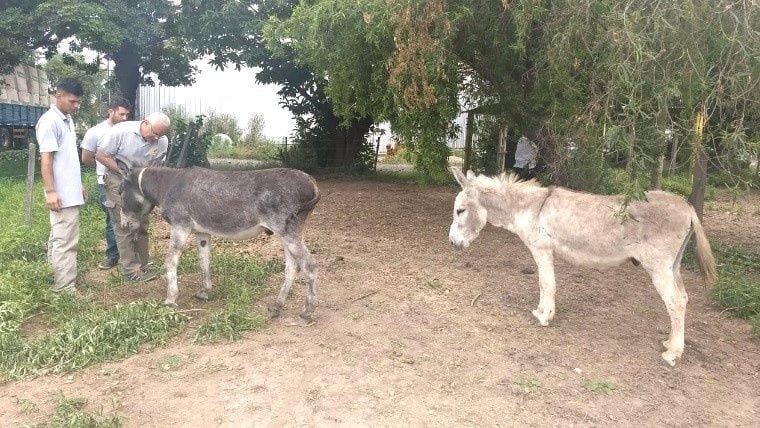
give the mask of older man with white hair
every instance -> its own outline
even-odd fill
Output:
[[[170,120],[164,113],[154,112],[141,121],[126,121],[115,125],[102,138],[98,144],[96,160],[108,168],[104,178],[107,195],[104,205],[109,209],[120,256],[119,262],[125,279],[129,281],[149,281],[157,276],[146,271],[149,260],[149,245],[148,234],[149,220],[147,215],[140,219],[139,228],[132,232],[121,226],[121,209],[122,203],[119,191],[121,180],[119,168],[115,160],[118,157],[134,164],[156,164],[165,162],[169,142],[165,135],[170,128]]]

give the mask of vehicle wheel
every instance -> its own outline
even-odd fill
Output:
[[[0,128],[0,150],[7,150],[12,148],[12,140],[10,131],[6,128]]]

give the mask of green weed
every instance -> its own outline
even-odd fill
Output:
[[[77,397],[75,398],[66,398],[62,396],[59,401],[53,414],[50,421],[36,425],[35,428],[61,428],[65,427],[76,428],[117,428],[123,426],[119,417],[115,415],[107,416],[103,415],[102,408],[94,413],[87,412],[83,410],[87,403],[86,399]]]
[[[540,382],[536,379],[532,378],[524,378],[520,377],[522,378],[517,378],[514,382],[515,385],[519,386],[522,391],[526,393],[532,394],[537,392],[540,388],[542,386]]]
[[[597,393],[602,393],[607,395],[611,395],[614,391],[616,389],[612,381],[595,379],[587,379],[582,383],[582,387],[586,390],[590,392]]]

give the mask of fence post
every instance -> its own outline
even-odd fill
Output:
[[[32,214],[33,192],[36,156],[36,145],[30,142],[28,146],[28,159],[27,176],[26,187],[25,210],[25,223],[28,227],[32,225]]]
[[[462,170],[465,174],[470,168],[472,147],[473,129],[473,124],[474,114],[471,110],[467,114],[465,129],[465,142],[464,157],[463,161]]]
[[[374,168],[376,172],[377,169],[378,160],[379,152],[380,140],[380,136],[378,136],[376,140],[376,146],[374,164]]]
[[[193,131],[194,122],[189,123],[187,131],[179,157],[176,167],[178,168],[182,168],[185,166],[185,162],[187,147],[191,138],[191,135]]]

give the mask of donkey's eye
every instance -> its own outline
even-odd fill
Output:
[[[459,209],[457,210],[456,211],[457,215],[461,215],[464,211],[465,213],[465,209]]]

